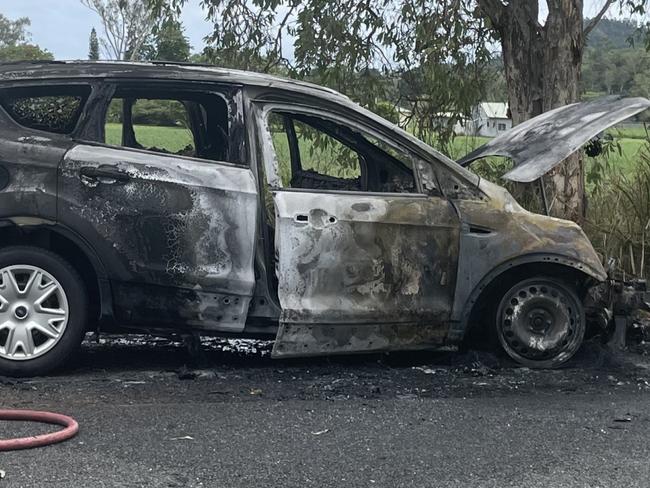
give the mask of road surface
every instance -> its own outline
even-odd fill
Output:
[[[0,407],[52,410],[74,416],[82,427],[79,435],[69,442],[41,449],[0,454],[0,468],[5,474],[0,487],[391,487],[650,487],[650,359],[642,354],[614,355],[597,344],[588,344],[570,368],[550,371],[531,371],[484,353],[446,354],[415,354],[276,361],[268,357],[269,345],[239,340],[214,340],[206,344],[208,365],[194,370],[183,348],[164,341],[112,339],[86,346],[76,364],[58,376],[18,381],[0,377]],[[51,427],[18,423],[0,423],[0,437],[47,432]]]

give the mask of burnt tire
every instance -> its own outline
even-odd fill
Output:
[[[531,368],[553,368],[561,365],[573,357],[583,342],[586,326],[584,307],[575,290],[571,285],[551,277],[539,276],[517,282],[502,295],[496,313],[495,322],[496,336],[503,350],[518,363]]]
[[[88,300],[84,282],[75,269],[59,255],[40,248],[24,246],[13,246],[0,249],[0,375],[13,376],[34,376],[52,372],[59,368],[78,350],[86,330]]]

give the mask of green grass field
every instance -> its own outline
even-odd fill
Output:
[[[607,132],[613,136],[618,138],[639,139],[647,139],[650,134],[650,126],[646,127],[644,124],[638,123],[633,123],[635,124],[630,124],[611,127]]]
[[[155,147],[164,149],[171,152],[177,152],[185,148],[189,145],[193,145],[193,137],[190,130],[182,127],[166,127],[154,126],[136,125],[134,128],[136,135],[136,140],[143,146],[147,148]],[[106,123],[106,144],[120,145],[122,125],[118,123]]]
[[[617,140],[621,148],[621,152],[615,151],[610,154],[608,158],[609,165],[613,168],[619,169],[624,173],[629,173],[633,171],[637,164],[640,150],[646,145],[646,141],[642,139],[621,138]]]
[[[629,173],[633,171],[638,160],[638,154],[640,150],[646,143],[646,134],[643,125],[610,129],[610,133],[618,143],[620,147],[620,153],[616,150],[610,153],[608,161],[610,167]],[[191,132],[187,128],[175,127],[166,127],[135,125],[136,137],[139,143],[146,147],[152,147],[161,148],[171,152],[177,152],[193,144]],[[463,136],[457,136],[451,145],[447,155],[453,159],[458,159],[488,141],[488,138]],[[116,123],[108,123],[106,127],[106,140],[108,144],[119,145],[121,141],[121,125]],[[289,156],[288,146],[285,138],[279,132],[274,141],[278,155],[279,161],[289,161]],[[317,169],[317,162],[329,159],[319,152],[312,154],[313,161],[307,162],[306,167],[313,167]],[[301,154],[307,154],[311,153],[301,146]],[[587,163],[589,166],[591,158],[587,158]],[[286,172],[288,168],[281,168]]]

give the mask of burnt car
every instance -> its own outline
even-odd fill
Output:
[[[73,354],[87,331],[143,331],[159,334],[274,336],[273,357],[284,357],[400,350],[459,348],[471,327],[486,328],[513,359],[528,366],[551,367],[567,361],[580,347],[586,328],[583,298],[588,288],[608,278],[590,242],[576,223],[527,212],[503,188],[482,179],[404,131],[328,88],[264,75],[206,67],[158,63],[54,62],[0,65],[0,375],[33,375],[52,371]],[[491,154],[510,156],[516,162],[510,178],[530,182],[605,128],[650,106],[646,99],[609,99],[560,108],[519,126],[470,155],[462,163]]]

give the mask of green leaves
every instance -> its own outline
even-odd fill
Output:
[[[385,110],[384,104],[408,108],[414,113],[412,129],[421,134],[435,131],[437,143],[443,145],[453,137],[453,123],[447,123],[450,113],[452,122],[468,116],[473,106],[483,98],[490,79],[487,73],[493,37],[483,18],[477,14],[475,0],[445,0],[434,2],[422,0],[340,0],[336,2],[324,0],[202,0],[201,4],[214,27],[202,56],[204,60],[221,66],[281,74],[311,81],[339,90],[371,110]],[[149,0],[159,12],[178,13],[186,0]],[[445,114],[445,123],[441,123],[440,114]]]
[[[157,60],[170,61],[176,61],[185,62],[189,60],[191,47],[187,38],[184,34],[184,30],[182,24],[173,18],[167,18],[162,23],[160,27],[155,33],[155,57]]]
[[[45,49],[42,49],[37,45],[29,43],[30,35],[25,29],[30,25],[30,21],[26,16],[12,21],[0,13],[0,62],[18,61],[53,60],[53,55]]]
[[[89,41],[89,47],[88,60],[99,60],[100,56],[99,49],[99,43],[96,31],[94,27],[93,27],[90,34]]]
[[[27,42],[30,36],[26,29],[30,24],[29,18],[25,17],[19,18],[13,21],[1,14],[0,15],[0,47],[11,46]]]

